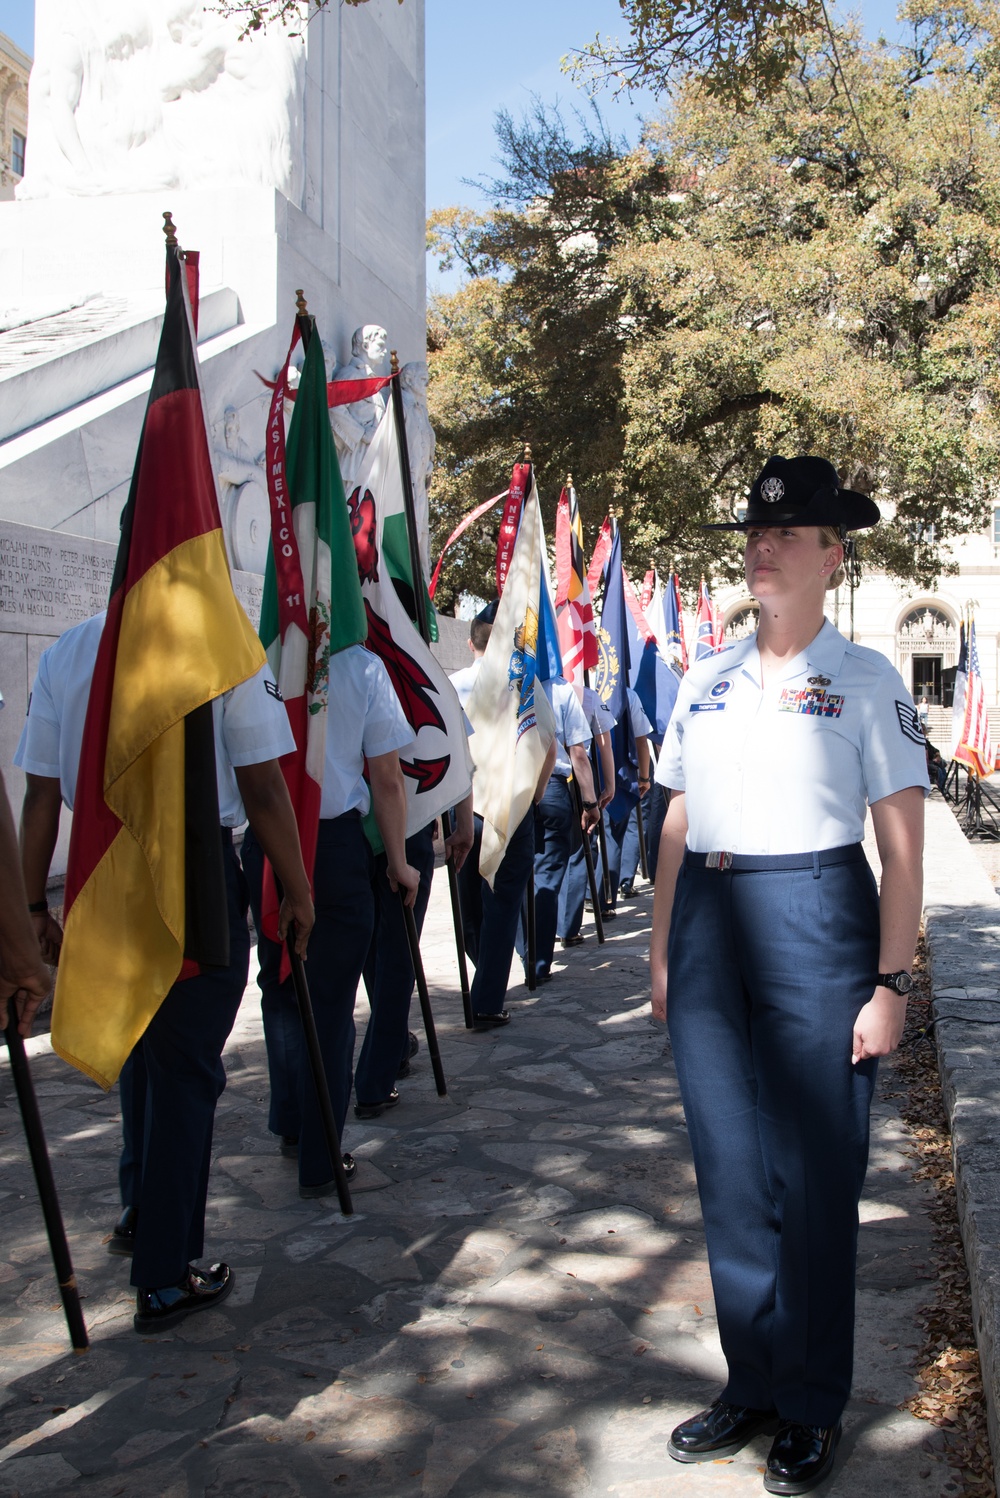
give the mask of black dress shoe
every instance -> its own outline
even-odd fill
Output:
[[[634,895],[634,889],[633,884],[629,882],[619,884],[618,894],[625,899],[631,899]]]
[[[331,1180],[312,1186],[299,1185],[299,1197],[305,1200],[322,1198],[336,1193],[337,1188],[335,1180]],[[353,1156],[345,1152],[342,1158],[346,1178],[349,1182],[357,1175],[357,1163]]]
[[[495,1014],[473,1013],[474,1029],[479,1030],[486,1030],[507,1025],[510,1021],[510,1014],[504,1010]]]
[[[774,1428],[778,1421],[777,1412],[731,1404],[719,1399],[707,1409],[682,1422],[672,1433],[667,1446],[668,1454],[677,1461],[687,1463],[705,1462],[736,1453],[758,1434]]]
[[[370,1104],[357,1103],[354,1108],[355,1115],[360,1119],[372,1119],[378,1117],[386,1111],[398,1105],[400,1101],[400,1095],[394,1087],[388,1097],[378,1102]]]
[[[279,1147],[281,1155],[286,1158],[297,1159],[298,1153],[299,1136],[296,1134],[282,1134],[280,1137],[280,1143]]]
[[[107,1245],[107,1250],[110,1255],[130,1257],[133,1253],[137,1220],[137,1210],[133,1205],[124,1208],[114,1227]]]
[[[160,1332],[177,1324],[192,1313],[210,1308],[221,1303],[233,1289],[234,1279],[233,1272],[227,1264],[219,1262],[204,1270],[191,1267],[178,1286],[155,1289],[137,1289],[137,1310],[134,1316],[134,1329],[140,1333]]]
[[[578,946],[583,944],[586,939],[583,934],[578,934],[573,936],[567,937],[561,939],[561,944],[564,949]]]
[[[609,907],[607,908],[602,908],[600,913],[603,922],[607,922],[615,920],[617,917],[617,911],[613,908]]]
[[[797,1495],[807,1493],[823,1482],[832,1472],[841,1431],[840,1423],[833,1427],[814,1427],[786,1421],[779,1428],[769,1453],[763,1486],[767,1492],[784,1495]]]

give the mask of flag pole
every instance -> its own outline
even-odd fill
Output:
[[[90,1346],[64,1225],[23,1039],[19,1032],[15,1001],[12,995],[8,1007],[9,1018],[5,1033],[12,1073],[49,1242],[50,1249],[72,1345],[75,1352],[83,1354]]]
[[[427,1045],[438,1096],[447,1096],[447,1087],[443,1071],[432,1012],[413,911],[405,903],[401,889],[399,895],[411,961],[415,977]]]
[[[431,638],[424,605],[424,582],[417,535],[415,507],[406,436],[399,363],[396,350],[392,350],[390,390],[397,441],[407,534],[416,626],[426,644],[430,645]]]
[[[577,815],[583,840],[583,847],[598,943],[603,944],[605,940],[605,935],[593,858],[590,842],[590,833],[582,828],[583,814],[582,798],[579,787],[574,776],[570,781]]]
[[[318,1099],[323,1128],[332,1163],[338,1199],[343,1216],[351,1216],[354,1210],[343,1162],[342,1149],[335,1120],[303,962],[295,949],[294,940],[295,932],[293,926],[289,931],[286,939],[294,989],[305,1036],[308,1055]]]
[[[415,509],[406,435],[399,362],[396,349],[390,352],[391,379],[390,384],[393,415],[396,431],[403,496],[416,628],[429,648],[431,639],[425,608],[423,571],[420,558]],[[460,891],[454,865],[448,860],[448,880],[459,973],[466,1027],[472,1028],[471,994],[469,984]],[[453,807],[448,814],[449,825],[454,829],[455,813]],[[439,1090],[441,1096],[445,1093],[443,1073]]]

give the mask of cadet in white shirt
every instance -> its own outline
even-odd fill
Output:
[[[668,971],[670,1032],[697,1174],[728,1380],[719,1401],[674,1429],[667,1450],[679,1462],[709,1461],[738,1450],[758,1433],[776,1431],[763,1480],[767,1492],[807,1493],[831,1473],[851,1383],[858,1202],[867,1165],[869,1110],[879,1056],[892,1052],[901,1036],[921,907],[921,858],[926,767],[918,717],[900,676],[883,656],[846,642],[823,617],[824,593],[842,579],[845,533],[876,523],[878,508],[864,496],[840,489],[836,470],[822,458],[770,459],[752,489],[745,523],[722,528],[746,530],[745,578],[760,607],[757,635],[694,666],[681,684],[655,777],[672,792],[661,839],[650,957],[654,1016],[665,1018]],[[866,809],[871,811],[882,867],[880,894],[861,847]]]
[[[233,1285],[232,1273],[225,1263],[201,1271],[190,1264],[202,1254],[214,1113],[226,1080],[222,1054],[246,985],[249,961],[246,884],[232,845],[232,831],[250,817],[285,887],[281,926],[295,922],[303,954],[314,913],[292,808],[277,759],[295,745],[271,672],[266,667],[213,702],[217,786],[229,911],[230,965],[174,983],[121,1073],[123,1140],[120,1176],[123,1209],[108,1250],[132,1258],[132,1282],[137,1288],[136,1331],[157,1332],[224,1298]],[[41,656],[15,761],[27,774],[21,829],[22,861],[32,917],[43,955],[57,962],[63,933],[46,908],[45,889],[58,834],[61,803],[72,809],[91,681],[105,618],[104,612],[68,631]]]
[[[412,742],[413,734],[381,660],[358,644],[329,656],[329,705],[319,830],[313,880],[316,920],[308,946],[310,991],[335,1121],[342,1137],[352,1088],[355,998],[374,926],[373,859],[361,822],[372,804],[387,856],[387,874],[392,890],[401,889],[409,906],[415,902],[420,874],[405,860],[406,799],[397,751]],[[298,1158],[300,1196],[308,1199],[332,1194],[336,1187],[291,978],[280,981],[281,947],[259,934],[260,987],[271,1084],[270,1129],[282,1137],[282,1152]],[[258,934],[264,859],[251,831],[244,841],[244,859]],[[356,1171],[350,1155],[343,1158],[349,1179]],[[364,778],[366,760],[371,792]]]

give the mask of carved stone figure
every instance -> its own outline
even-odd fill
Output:
[[[279,28],[239,41],[239,21],[221,17],[199,0],[37,0],[36,15],[36,57],[30,80],[31,148],[18,198],[119,193],[169,187],[194,188],[243,182],[276,187],[297,202],[301,196],[301,163],[292,146],[299,136],[304,49]]]
[[[368,445],[387,406],[386,392],[379,392],[374,396],[343,406],[330,407],[330,419],[346,492],[350,494],[365,459]],[[377,325],[366,325],[357,329],[353,335],[351,356],[347,363],[336,370],[332,377],[335,381],[370,378],[389,374],[388,336],[385,329]]]
[[[401,367],[400,376],[409,462],[411,473],[421,561],[427,579],[430,574],[429,541],[429,505],[428,496],[436,448],[436,436],[429,419],[427,405],[428,369],[425,363],[416,360]]]
[[[223,426],[223,444],[215,449],[215,464],[220,490],[223,531],[232,567],[242,571],[264,572],[270,531],[270,507],[263,470],[264,454],[256,459],[240,433],[240,418],[236,409],[230,405],[225,411]]]

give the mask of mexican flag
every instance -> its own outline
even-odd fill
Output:
[[[271,505],[272,535],[265,575],[259,634],[285,703],[297,748],[280,762],[295,810],[306,869],[312,874],[318,833],[329,704],[329,656],[367,638],[367,628],[344,492],[329,419],[323,348],[313,325],[285,447],[283,406],[287,381],[288,359],[274,386],[267,429],[267,472]],[[266,867],[262,914],[265,933],[276,941],[279,900],[270,866]],[[298,325],[289,350],[289,359],[299,338]]]

